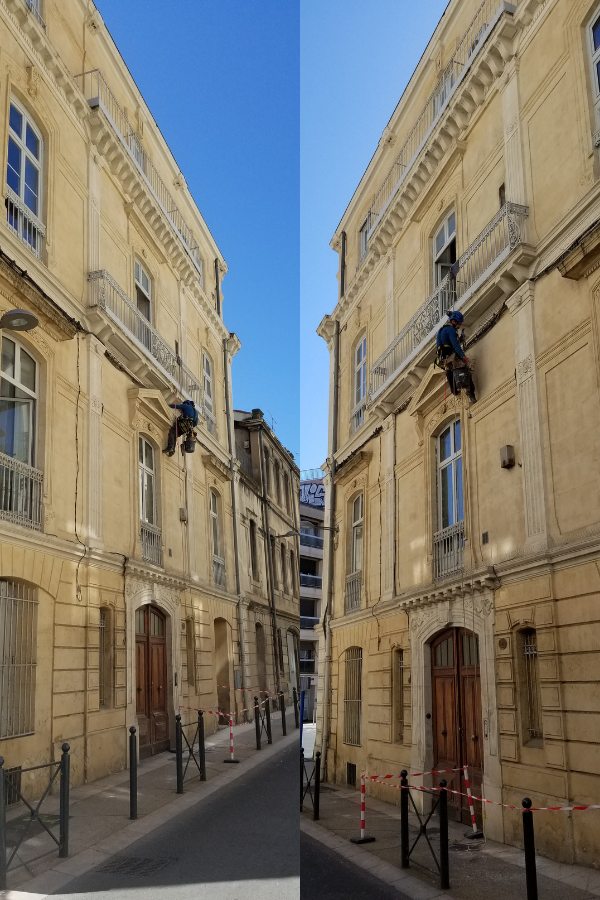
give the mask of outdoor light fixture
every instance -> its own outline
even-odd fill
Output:
[[[5,312],[0,319],[0,329],[4,329],[14,331],[29,331],[39,325],[39,320],[34,314],[27,310],[19,309]]]

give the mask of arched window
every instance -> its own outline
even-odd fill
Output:
[[[257,530],[255,521],[250,518],[249,527],[250,554],[252,577],[254,581],[259,581],[258,551],[257,542]]]
[[[110,608],[100,608],[99,613],[99,708],[108,708],[112,706],[112,684],[113,662],[113,627],[112,616]]]
[[[343,743],[360,747],[361,741],[362,673],[362,649],[358,647],[352,647],[345,651],[344,694],[344,732]]]
[[[461,421],[457,419],[444,429],[437,439],[437,506],[438,530],[434,538],[434,577],[439,578],[446,577],[461,568],[463,563],[464,531],[463,475]]]
[[[0,698],[0,739],[20,736],[33,733],[35,726],[34,711],[36,671],[37,603],[34,589],[22,584],[0,578]]]
[[[0,452],[29,465],[34,465],[34,450],[38,391],[38,376],[36,362],[20,343],[12,337],[2,336],[0,395]]]
[[[226,587],[225,569],[224,548],[222,544],[222,533],[220,507],[220,498],[214,490],[210,490],[210,509],[213,561],[213,572],[215,584],[221,587]]]
[[[9,225],[37,256],[41,257],[42,241],[45,231],[42,221],[41,193],[42,188],[43,143],[40,130],[26,111],[16,100],[12,99],[10,105],[6,183],[7,181],[7,220]]]
[[[354,395],[353,393],[354,404],[352,412],[352,430],[355,431],[363,424],[364,420],[366,405],[367,375],[367,366],[366,355],[367,349],[365,334],[356,345],[354,353]]]

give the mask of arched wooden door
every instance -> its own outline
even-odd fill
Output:
[[[432,672],[434,769],[452,769],[467,765],[472,792],[479,797],[483,777],[480,673],[478,639],[476,635],[464,629],[453,628],[439,635],[432,644]],[[448,794],[449,815],[466,824],[471,823],[467,797]],[[446,776],[450,787],[465,793],[464,776],[460,773]],[[475,803],[478,821],[481,815],[481,804]]]
[[[169,730],[167,700],[166,633],[166,618],[160,610],[151,606],[143,606],[135,612],[136,632],[136,710],[138,722],[139,748],[141,759],[169,749]]]

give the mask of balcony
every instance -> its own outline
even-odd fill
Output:
[[[307,574],[300,573],[300,586],[303,587],[320,590],[322,587],[322,577],[317,575]]]
[[[43,240],[45,235],[45,226],[9,186],[5,185],[7,216],[7,224],[15,234],[34,254],[37,258],[41,260]]]
[[[0,519],[34,530],[41,530],[42,516],[43,481],[43,473],[26,464],[4,454],[0,453]]]
[[[465,541],[463,521],[437,532],[433,537],[433,576],[435,580],[441,580],[454,574],[463,568],[463,562]]]
[[[345,602],[345,612],[347,613],[361,608],[362,583],[362,571],[348,575],[346,579]]]
[[[479,291],[477,301],[470,310],[474,316],[482,313],[484,309],[503,296],[509,296],[526,277],[526,265],[531,256],[525,241],[525,225],[529,208],[507,202],[455,264],[456,274],[447,276],[420,308],[371,369],[369,391],[369,405],[373,404],[402,373],[408,374],[412,364],[427,364],[433,360],[435,354],[434,339],[449,310],[464,308]]]
[[[242,469],[246,476],[254,480],[252,461],[251,455],[242,447],[236,442],[235,449],[237,459],[240,463]]]
[[[314,630],[315,626],[319,623],[320,619],[318,617],[310,616],[304,616],[300,615],[300,628],[306,630]]]
[[[351,432],[354,433],[361,427],[365,420],[366,406],[366,397],[352,410],[350,418]]]
[[[141,532],[142,558],[147,561],[157,566],[163,566],[161,529],[153,524],[144,521],[140,522]]]
[[[316,660],[313,658],[303,657],[301,654],[300,661],[300,674],[306,675],[310,675],[315,674],[316,666]]]
[[[313,534],[308,534],[301,532],[300,535],[300,544],[311,548],[316,549],[322,550],[324,545],[324,538]]]

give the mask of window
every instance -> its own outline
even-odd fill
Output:
[[[34,447],[37,400],[37,365],[28,352],[14,339],[3,336],[1,352],[0,409],[0,452],[12,458],[32,466],[34,465]]]
[[[359,231],[359,262],[362,262],[368,251],[368,217],[364,222]]]
[[[286,564],[286,560],[285,545],[282,543],[280,546],[281,568],[282,582],[282,589],[285,594],[289,593],[288,576],[288,572]]]
[[[204,403],[205,407],[211,414],[213,411],[213,372],[212,361],[206,353],[203,353],[203,373]]]
[[[524,744],[533,739],[539,739],[543,737],[539,669],[539,662],[537,648],[537,635],[535,629],[526,629],[520,633],[521,669],[523,683],[521,692],[523,715],[523,738]]]
[[[187,671],[187,681],[188,685],[195,686],[195,646],[194,623],[193,619],[187,618],[185,624],[186,653]]]
[[[265,448],[264,454],[264,458],[266,478],[266,485],[267,495],[271,495],[272,488],[271,483],[271,469],[270,456],[269,451]]]
[[[138,309],[147,320],[151,322],[151,283],[150,278],[146,270],[141,263],[135,260],[135,284],[136,304]]]
[[[287,511],[289,512],[291,511],[290,492],[290,485],[288,475],[286,472],[283,476],[284,488],[284,504]]]
[[[593,96],[596,115],[596,120],[595,129],[600,128],[600,15],[596,15],[592,20],[589,31],[592,68]]]
[[[300,674],[309,675],[315,674],[316,655],[314,646],[315,645],[309,642],[300,642]]]
[[[344,730],[343,743],[352,745],[361,746],[361,715],[362,693],[362,649],[358,647],[350,647],[345,653],[344,692]]]
[[[451,93],[455,82],[455,75],[454,66],[450,65],[442,75],[438,83],[434,96],[434,117],[438,117]]]
[[[367,374],[366,351],[366,334],[360,340],[355,349],[354,358],[354,406],[352,416],[352,423],[354,432],[363,424],[366,402]]]
[[[279,579],[278,580],[277,564],[276,545],[275,538],[271,535],[270,542],[270,549],[272,566],[273,578],[273,588],[277,590]]]
[[[351,571],[353,573],[362,571],[363,561],[363,517],[364,511],[363,494],[360,494],[354,501],[353,505],[352,532],[352,548]]]
[[[297,570],[296,559],[294,551],[290,551],[290,555],[291,591],[293,596],[297,596],[297,578],[298,574]]]
[[[0,578],[0,696],[2,700],[0,707],[0,739],[34,733],[34,714],[36,654],[37,603],[34,590],[27,586]]]
[[[221,526],[220,521],[219,498],[215,491],[210,490],[210,510],[213,558],[213,571],[215,583],[219,586],[225,587],[226,583],[225,576],[225,566],[224,555],[221,540]]]
[[[434,287],[438,287],[450,273],[452,266],[457,261],[456,248],[456,216],[453,211],[442,224],[434,237]]]
[[[275,496],[278,506],[281,506],[281,494],[280,471],[280,466],[278,460],[274,460],[274,476]]]
[[[25,111],[13,100],[10,104],[6,183],[7,183],[7,220],[9,225],[39,258],[41,254],[42,240],[45,230],[42,224],[41,193],[43,144],[40,131]]]
[[[438,516],[440,529],[444,529],[463,521],[464,516],[463,501],[462,455],[461,438],[461,420],[457,420],[443,431],[438,440],[438,493],[439,503]]]
[[[141,521],[152,525],[156,525],[155,467],[154,456],[154,448],[143,436],[139,436],[139,443],[140,498],[140,515]]]
[[[99,610],[99,708],[109,708],[112,704],[112,642],[111,613],[110,609],[104,608]]]
[[[258,557],[257,536],[257,530],[255,520],[250,520],[249,525],[250,558],[251,564],[252,577],[254,581],[258,581],[259,579]]]
[[[404,734],[404,661],[403,650],[394,650],[392,656],[393,665],[392,678],[392,684],[394,697],[393,708],[394,719],[393,722],[393,728],[394,734],[392,739],[396,742],[402,742]]]

